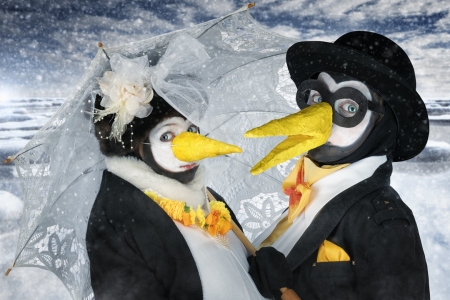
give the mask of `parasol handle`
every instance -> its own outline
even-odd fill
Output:
[[[254,256],[256,256],[256,249],[252,243],[249,240],[235,223],[232,219],[231,221],[232,225],[232,230],[239,239],[243,244],[248,251]],[[299,296],[297,295],[295,291],[286,287],[282,287],[284,288],[280,288],[280,292],[282,293],[281,298],[283,300],[301,300]],[[210,193],[208,189],[206,189],[206,191],[209,201],[213,201],[216,200],[212,194]]]
[[[248,251],[254,256],[256,256],[256,252],[257,250],[240,229],[235,223],[232,219],[231,221],[232,225],[232,230],[239,239],[243,244]]]

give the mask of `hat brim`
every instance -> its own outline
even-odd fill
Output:
[[[309,79],[311,75],[323,72],[333,72],[342,73],[357,79],[364,83],[382,96],[392,109],[396,117],[398,126],[397,143],[393,153],[393,161],[400,161],[407,160],[417,155],[425,148],[429,133],[429,123],[427,111],[424,103],[420,96],[402,77],[382,63],[375,59],[351,48],[331,43],[310,41],[312,42],[299,42],[290,47],[286,56],[287,65],[292,79],[297,86],[302,82]]]

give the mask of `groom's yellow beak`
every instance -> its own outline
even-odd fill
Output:
[[[183,132],[175,137],[172,142],[172,149],[175,157],[182,161],[187,162],[191,162],[201,160],[205,158],[209,158],[232,153],[241,153],[242,149],[234,145],[229,144],[218,141],[201,135],[196,133],[188,132]]]
[[[280,119],[273,120],[263,125],[247,131],[244,136],[248,138],[256,138],[274,136],[289,136],[284,141],[280,143],[250,170],[251,174],[256,175],[278,164],[288,160],[326,143],[327,140],[331,133],[332,123],[332,108],[327,102],[322,102],[317,104],[310,106],[298,112]]]

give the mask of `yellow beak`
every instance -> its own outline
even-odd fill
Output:
[[[242,153],[242,149],[234,145],[229,144],[218,141],[201,135],[196,133],[188,132],[183,132],[175,137],[172,142],[172,149],[175,157],[182,161],[187,162],[191,162],[201,160],[205,158],[209,158],[232,153]]]
[[[273,120],[259,127],[247,131],[244,136],[248,138],[256,138],[272,136],[288,136],[287,139],[280,143],[249,171],[254,175],[261,173],[270,168],[310,150],[324,144],[327,140],[331,133],[332,121],[332,108],[327,102],[322,102],[317,104],[310,106],[296,113],[280,119]]]

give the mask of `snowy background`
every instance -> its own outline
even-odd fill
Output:
[[[0,160],[17,152],[37,131],[69,95],[76,91],[77,84],[97,50],[96,45],[99,40],[109,47],[118,45],[186,27],[224,15],[242,6],[245,2],[229,0],[135,1],[110,0],[96,1],[74,1],[62,0],[47,1],[1,0],[0,16]],[[408,54],[416,70],[417,90],[427,103],[431,121],[430,141],[423,153],[411,161],[395,164],[392,184],[415,213],[428,263],[432,299],[448,299],[450,270],[450,76],[450,3],[446,0],[364,0],[282,1],[266,0],[257,2],[251,13],[254,18],[270,30],[300,40],[315,40],[332,41],[344,33],[354,30],[370,30],[386,35],[400,44]],[[13,260],[22,206],[20,187],[12,166],[1,164],[0,169],[0,271],[5,271]],[[36,268],[16,268],[8,277],[0,276],[0,299],[70,299],[68,292],[53,274]]]

